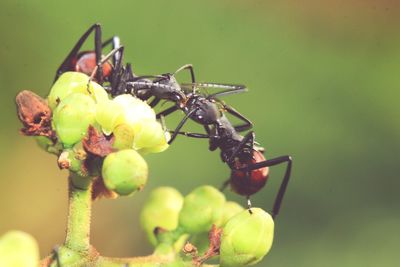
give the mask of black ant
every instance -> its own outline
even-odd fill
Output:
[[[285,174],[279,190],[274,202],[272,213],[272,217],[275,218],[279,211],[290,177],[291,172],[292,160],[290,156],[283,156],[266,160],[263,154],[264,149],[256,144],[255,140],[255,135],[253,131],[248,132],[244,137],[239,132],[251,129],[253,125],[248,119],[231,107],[216,98],[220,96],[242,92],[243,88],[237,88],[229,88],[223,91],[206,96],[202,96],[194,91],[187,95],[188,99],[185,106],[181,110],[185,112],[185,116],[174,130],[169,143],[173,142],[177,135],[179,134],[195,138],[209,138],[209,150],[213,151],[219,148],[221,152],[221,158],[223,162],[227,163],[231,171],[231,177],[223,184],[222,191],[229,183],[234,191],[239,194],[247,197],[249,210],[251,212],[251,203],[249,197],[260,190],[265,184],[268,178],[269,171],[268,167],[274,166],[283,163],[287,163]],[[206,133],[195,133],[181,132],[180,130],[189,118],[204,126]],[[223,113],[226,112],[242,120],[243,124],[234,126]],[[158,117],[166,116],[179,109],[176,105],[159,113]]]
[[[166,73],[158,75],[146,75],[138,76],[133,73],[131,69],[131,65],[127,64],[125,71],[125,76],[127,77],[116,90],[112,90],[110,94],[114,96],[125,93],[129,93],[139,98],[144,101],[148,101],[152,97],[153,97],[152,101],[148,104],[152,107],[156,106],[161,100],[172,101],[175,105],[176,109],[182,108],[186,105],[187,99],[186,93],[190,90],[195,90],[193,89],[200,86],[202,87],[226,89],[226,88],[233,89],[245,89],[244,85],[236,85],[213,83],[196,83],[193,67],[191,64],[185,64],[172,73]],[[190,73],[191,79],[191,83],[185,83],[181,84],[177,81],[176,76],[178,73],[187,69]]]
[[[192,64],[187,64],[182,66],[173,73],[166,73],[159,75],[149,75],[137,76],[133,73],[132,77],[126,84],[125,91],[147,102],[153,96],[153,100],[148,104],[152,107],[156,106],[161,100],[171,101],[178,105],[178,106],[183,107],[186,101],[186,96],[180,85],[175,77],[176,74],[184,70],[188,70],[190,72],[192,83],[196,82]]]
[[[62,73],[69,71],[76,71],[91,75],[95,69],[96,81],[101,84],[105,81],[109,81],[115,88],[115,84],[120,79],[116,74],[120,75],[123,49],[120,44],[120,40],[118,36],[114,36],[102,43],[101,33],[102,33],[100,24],[96,23],[89,28],[80,38],[59,67],[56,72],[55,80],[57,80]],[[112,49],[116,51],[113,54],[113,63],[102,60],[102,49],[112,43]],[[80,51],[80,49],[92,32],[94,32],[94,51]]]

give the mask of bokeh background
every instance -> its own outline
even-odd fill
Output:
[[[45,97],[51,86],[56,69],[83,32],[94,22],[102,22],[104,37],[119,35],[126,48],[126,60],[133,63],[135,71],[140,74],[154,74],[172,71],[186,63],[193,63],[199,80],[246,84],[251,89],[248,93],[223,98],[230,104],[254,121],[257,139],[265,148],[268,157],[290,154],[294,157],[293,174],[281,212],[277,219],[273,249],[258,266],[364,266],[398,266],[400,243],[399,155],[400,151],[400,3],[394,0],[307,1],[230,1],[226,0],[180,1],[20,1],[2,0],[0,4],[0,116],[1,120],[0,135],[0,233],[15,228],[32,233],[39,242],[42,256],[48,254],[52,247],[63,242],[67,208],[67,173],[56,168],[56,159],[40,150],[32,138],[22,136],[17,132],[21,126],[16,116],[14,98],[18,90],[31,89]],[[161,185],[174,186],[185,194],[201,184],[219,185],[229,174],[228,168],[220,161],[218,152],[209,152],[207,141],[179,137],[167,152],[146,157],[150,165],[151,177],[145,190],[132,197],[100,201],[94,204],[92,235],[92,243],[103,255],[116,256],[144,255],[151,251],[138,224],[140,207],[151,189]],[[283,175],[284,166],[272,168],[268,186],[253,198],[253,204],[269,210]],[[177,113],[167,122],[171,129],[183,115]],[[245,200],[228,191],[227,198],[245,204]],[[197,129],[196,125],[188,124],[186,129]],[[86,48],[93,49],[91,40]]]

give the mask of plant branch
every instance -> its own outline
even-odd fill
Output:
[[[70,172],[69,183],[69,210],[67,226],[67,231],[65,243],[65,246],[75,251],[82,252],[88,252],[90,247],[90,229],[91,209],[91,205],[92,201],[91,197],[92,184],[91,186],[91,182],[86,189],[77,188],[72,184],[73,175],[77,175]]]

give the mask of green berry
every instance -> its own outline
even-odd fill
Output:
[[[272,246],[274,229],[274,223],[272,217],[262,209],[258,208],[252,208],[250,214],[249,210],[244,210],[230,219],[223,228],[220,251],[220,267],[247,266],[252,265],[262,260],[262,259],[268,252]]]
[[[41,148],[46,151],[48,150],[49,146],[52,146],[53,144],[53,142],[48,137],[44,136],[36,136],[34,137],[36,141],[40,148]]]
[[[228,220],[237,214],[244,210],[244,208],[237,203],[232,201],[228,201],[224,203],[224,205],[222,215],[216,224],[217,226],[221,226],[225,225]]]
[[[100,125],[102,127],[102,131],[107,135],[110,135],[113,131],[117,125],[123,123],[124,117],[124,111],[122,107],[117,103],[113,101],[104,101],[96,105],[96,120]]]
[[[54,110],[59,102],[64,100],[65,98],[74,93],[80,93],[85,94],[91,96],[96,103],[99,103],[108,100],[108,96],[106,92],[103,87],[96,83],[91,81],[88,89],[89,77],[88,75],[78,72],[65,72],[57,80],[52,87],[48,96],[48,103],[51,109]]]
[[[134,137],[133,148],[137,150],[142,149],[161,148],[166,149],[168,146],[166,138],[164,131],[161,126],[157,121],[153,120],[143,120],[135,124],[134,131]]]
[[[183,196],[175,189],[171,187],[160,187],[152,191],[145,204],[141,212],[140,217],[141,226],[145,231],[151,244],[156,246],[157,242],[156,236],[154,234],[154,230],[157,226],[167,230],[174,230],[178,225],[178,216],[183,204]]]
[[[133,127],[125,123],[123,123],[115,127],[113,131],[114,139],[113,147],[120,150],[125,149],[130,149],[133,147],[134,133]]]
[[[102,168],[102,177],[107,188],[121,195],[128,195],[143,188],[146,183],[148,175],[148,169],[147,164],[143,158],[135,150],[129,149],[119,151],[109,154],[104,160]]]
[[[34,138],[39,146],[41,148],[45,151],[56,155],[59,155],[63,149],[63,147],[61,143],[57,143],[53,144],[53,141],[49,138],[45,136],[34,136]]]
[[[96,103],[102,103],[110,100],[107,93],[103,87],[97,83],[92,81],[90,81],[89,86],[88,88],[86,82],[86,87],[84,92],[88,95],[91,96]]]
[[[30,235],[21,231],[9,231],[0,238],[0,266],[21,267],[37,267],[39,264],[39,251],[37,243],[34,238]]]
[[[220,218],[222,214],[222,209],[224,205],[225,201],[225,197],[220,191],[215,188],[211,186],[202,186],[197,188],[190,193],[185,197],[183,207],[180,213],[179,218],[179,224],[189,233],[195,233],[208,232],[213,224],[217,222]]]
[[[73,93],[67,97],[58,105],[53,114],[53,124],[56,131],[58,137],[65,147],[69,147],[78,142],[85,136],[89,125],[94,124],[95,120],[96,110],[95,103],[92,98],[86,95],[79,93]]]
[[[144,120],[151,120],[155,121],[156,118],[154,110],[145,102],[129,94],[125,94],[117,96],[113,100],[113,102],[117,103],[123,108],[124,112],[124,120],[123,122],[128,124],[134,126],[138,123]]]

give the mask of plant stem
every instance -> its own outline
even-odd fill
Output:
[[[67,226],[67,233],[65,242],[65,246],[75,251],[80,252],[88,252],[90,247],[90,230],[91,208],[92,199],[91,198],[91,192],[92,186],[90,183],[86,189],[76,188],[71,181],[74,174],[70,172],[69,183],[69,210]]]

